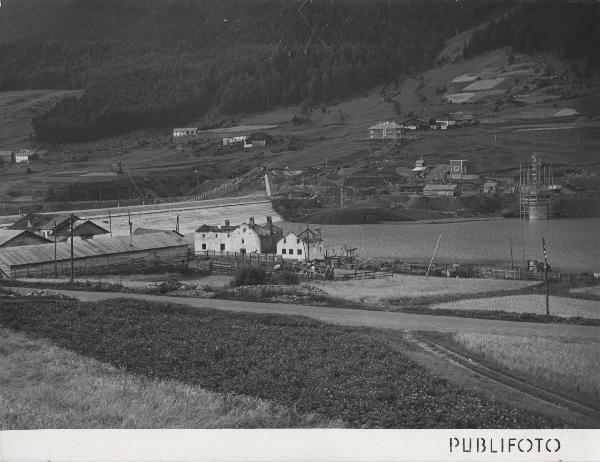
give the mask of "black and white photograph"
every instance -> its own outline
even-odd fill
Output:
[[[247,437],[253,429],[264,449],[289,437],[319,435],[322,449],[344,434],[349,445],[388,435],[387,430],[416,430],[423,451],[434,450],[438,460],[566,460],[600,432],[600,351],[600,0],[2,0],[0,4],[0,442],[0,460],[49,461],[59,456],[18,456],[24,444],[9,441],[74,430],[145,431],[149,445],[160,430],[214,430],[201,438]],[[336,459],[317,448],[301,460]],[[578,460],[600,460],[597,448]],[[256,454],[238,460],[273,460]]]

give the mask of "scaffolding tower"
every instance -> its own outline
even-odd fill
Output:
[[[535,220],[548,219],[553,218],[556,214],[558,199],[554,185],[554,181],[552,169],[542,164],[541,154],[535,152],[531,157],[531,165],[527,166],[526,171],[520,168],[520,216],[524,219]]]

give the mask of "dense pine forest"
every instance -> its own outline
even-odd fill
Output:
[[[516,2],[507,0],[443,1],[439,0],[51,0],[3,0],[0,14],[0,90],[44,88],[85,89],[83,96],[66,98],[49,111],[34,120],[34,129],[38,140],[56,142],[92,140],[139,128],[172,127],[203,117],[207,125],[228,115],[266,110],[277,106],[303,102],[303,108],[355,95],[377,84],[395,82],[432,64],[445,39],[513,8]],[[475,53],[482,49],[474,38],[466,53]]]
[[[491,23],[487,27],[475,31],[471,39],[464,47],[464,56],[469,57],[498,47],[511,46],[516,52],[552,52],[565,59],[574,59],[581,60],[583,67],[582,72],[586,78],[600,71],[600,2],[583,1],[571,2],[560,0],[539,0],[524,3],[500,19]]]

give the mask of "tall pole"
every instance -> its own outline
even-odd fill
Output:
[[[54,240],[54,274],[55,278],[57,274],[57,242],[56,229],[57,225],[56,221],[56,217],[54,217],[54,228],[53,232]]]
[[[71,214],[70,219],[70,238],[71,242],[70,247],[70,256],[71,268],[70,281],[73,282],[74,278],[74,259],[73,255],[74,253],[74,249],[73,234],[74,236],[73,227],[74,216],[75,215]]]
[[[440,234],[437,242],[432,256],[426,272],[426,275],[424,276],[428,277],[432,264],[441,240],[441,234]]]
[[[548,269],[547,256],[545,239],[543,236],[542,241],[543,245],[544,263],[544,268],[545,290],[545,295],[546,315],[550,316],[549,302],[548,283]]]
[[[129,227],[130,241],[130,245],[132,245],[132,223],[129,209],[128,212],[128,223]]]
[[[521,220],[522,241],[522,255],[523,267],[524,271],[526,269],[525,262],[525,249],[524,230],[524,223],[525,219],[523,216]]]
[[[112,238],[112,220],[110,210],[109,211],[109,229],[110,235]]]
[[[513,250],[512,242],[511,231],[510,227],[508,228],[509,234],[509,243],[510,247],[511,263],[511,267],[513,271],[514,269]]]

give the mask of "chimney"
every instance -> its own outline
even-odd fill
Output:
[[[270,216],[268,216],[266,217],[268,226],[269,227],[270,235],[273,235],[273,228],[272,217]]]
[[[230,220],[225,220],[225,227],[229,227],[230,225]]]
[[[249,221],[249,225],[252,226],[256,225],[255,224],[255,222],[254,217],[250,217]]]

